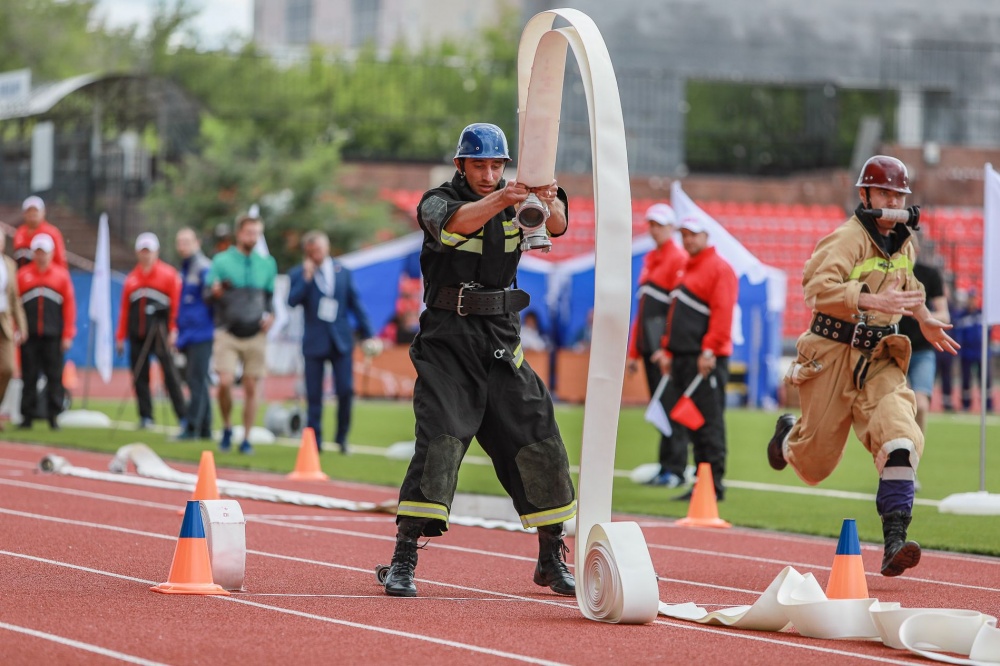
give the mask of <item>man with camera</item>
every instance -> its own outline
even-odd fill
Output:
[[[206,279],[206,297],[214,307],[216,326],[212,355],[215,370],[218,375],[218,400],[224,428],[220,444],[220,451],[229,451],[232,446],[232,392],[238,360],[243,366],[242,384],[244,395],[243,415],[244,435],[239,448],[240,453],[253,453],[249,435],[256,416],[258,383],[266,373],[266,334],[274,320],[272,299],[277,268],[274,258],[256,251],[256,247],[263,230],[263,223],[259,217],[246,213],[236,219],[236,243],[215,256]]]
[[[495,124],[475,123],[462,130],[454,160],[456,171],[452,180],[426,192],[418,205],[418,220],[425,234],[420,257],[427,306],[409,354],[417,372],[413,401],[416,420],[416,448],[400,490],[395,553],[384,584],[388,596],[415,597],[414,572],[417,561],[417,538],[441,535],[446,531],[460,464],[474,436],[492,460],[499,479],[511,498],[525,528],[538,528],[539,554],[533,581],[563,595],[575,595],[575,582],[564,561],[563,522],[576,515],[576,502],[567,457],[548,390],[525,360],[519,337],[519,312],[528,306],[529,294],[512,287],[522,250],[546,247],[546,235],[559,236],[567,230],[566,195],[554,182],[534,189],[502,177],[509,158],[505,134]],[[536,229],[526,232],[517,221],[519,208],[531,218],[521,224]],[[531,197],[529,208],[520,207]]]

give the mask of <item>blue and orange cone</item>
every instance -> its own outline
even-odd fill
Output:
[[[844,519],[842,528],[829,581],[826,590],[827,599],[865,599],[869,598],[856,523],[854,519]]]
[[[202,520],[199,501],[190,500],[187,504],[167,582],[151,587],[152,591],[171,594],[184,594],[207,595],[212,594],[229,595],[228,591],[214,583],[210,562],[208,545]]]

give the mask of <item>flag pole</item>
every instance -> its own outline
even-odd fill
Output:
[[[1000,174],[994,171],[991,164],[987,163],[984,168],[983,247],[982,272],[982,305],[980,311],[982,332],[980,376],[980,449],[979,492],[955,493],[942,499],[938,509],[942,513],[974,515],[1000,515],[1000,495],[986,492],[986,407],[988,400],[987,386],[988,338],[989,326],[1000,317],[1000,304],[992,302],[996,297],[990,287],[996,281],[995,274],[1000,268],[994,263],[989,263],[991,256],[997,256],[992,246],[1000,242]]]
[[[988,346],[989,328],[985,311],[981,308],[982,343],[981,348],[980,380],[980,410],[981,414],[980,433],[980,471],[979,488],[980,492],[986,492],[986,426],[988,395],[988,387],[987,382],[988,374]],[[984,271],[983,302],[985,307],[988,284]]]
[[[90,379],[94,364],[94,322],[90,319],[88,329],[87,356],[87,366],[84,375],[82,403],[82,408],[86,409],[88,405]]]

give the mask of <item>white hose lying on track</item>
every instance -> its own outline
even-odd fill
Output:
[[[82,478],[174,490],[193,490],[197,482],[197,475],[178,471],[170,467],[147,444],[135,443],[121,447],[109,465],[110,473],[76,466],[61,456],[49,455],[43,458],[40,464],[41,471]],[[396,500],[378,503],[353,501],[311,493],[306,493],[241,482],[220,480],[216,481],[220,496],[349,511],[395,514]],[[507,521],[453,515],[448,520],[452,524],[510,531],[526,531],[520,524]],[[126,474],[130,465],[134,467],[138,476]]]
[[[659,614],[671,618],[749,630],[778,632],[793,627],[802,636],[825,639],[861,639],[880,640],[888,647],[903,649],[927,658],[948,663],[975,665],[1000,664],[1000,634],[996,617],[970,610],[931,608],[903,608],[895,602],[880,602],[876,599],[829,599],[811,573],[803,575],[790,566],[782,571],[753,605],[728,608],[710,612],[692,603],[671,605],[660,602]],[[951,657],[938,652],[966,655],[968,659]]]

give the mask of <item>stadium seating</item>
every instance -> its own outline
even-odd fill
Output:
[[[788,301],[784,321],[784,337],[795,338],[808,326],[811,313],[804,303],[801,284],[802,269],[818,241],[844,221],[848,213],[838,206],[825,204],[789,204],[705,201],[698,204],[763,262],[784,270],[788,275]],[[944,269],[956,288],[981,290],[982,272],[983,212],[981,208],[947,207],[927,207],[922,212],[921,227],[926,237],[933,241],[936,253],[944,258]],[[596,230],[593,198],[572,197],[570,201],[571,223],[567,233],[555,241],[549,254],[535,254],[541,258],[556,262],[594,251]],[[422,192],[385,191],[382,197],[413,215]],[[633,237],[646,233],[645,210],[658,200],[633,199]]]

